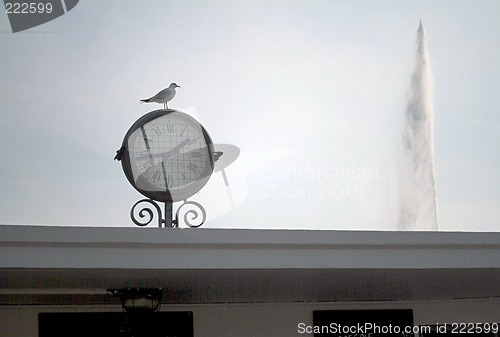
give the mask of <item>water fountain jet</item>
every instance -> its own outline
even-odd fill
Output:
[[[438,226],[434,155],[434,137],[433,133],[434,115],[432,103],[433,83],[432,73],[427,48],[425,32],[421,21],[417,31],[416,48],[416,58],[411,80],[411,90],[403,120],[402,153],[400,165],[400,186],[398,224],[398,230],[437,230]]]

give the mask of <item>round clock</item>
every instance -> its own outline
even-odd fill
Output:
[[[184,200],[195,194],[207,183],[214,169],[214,145],[209,135],[202,125],[193,118],[182,112],[174,110],[165,110],[161,109],[148,113],[136,121],[126,134],[123,141],[120,155],[123,169],[128,180],[140,193],[154,200],[164,202],[172,202]]]

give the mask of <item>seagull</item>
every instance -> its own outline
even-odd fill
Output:
[[[163,103],[166,110],[168,107],[167,102],[173,99],[176,93],[176,88],[180,87],[175,83],[171,83],[169,87],[165,89],[162,90],[155,95],[147,99],[143,99],[142,98],[141,103],[148,103],[150,102]]]

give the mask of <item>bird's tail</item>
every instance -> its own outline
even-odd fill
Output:
[[[148,99],[143,99],[139,101],[142,103],[146,103],[151,101]]]

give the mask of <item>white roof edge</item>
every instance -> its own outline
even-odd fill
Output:
[[[454,248],[458,246],[471,247],[500,248],[500,232],[434,232],[412,231],[371,231],[307,230],[292,230],[232,229],[147,228],[109,227],[73,227],[51,226],[0,225],[0,245],[43,244],[47,245],[70,244],[104,245],[108,244],[124,246],[141,244],[166,245],[219,245],[225,245],[236,246],[240,245],[273,246],[371,246],[393,246],[402,247],[406,246],[449,247]]]
[[[0,269],[78,269],[82,270],[113,269],[145,270],[248,269],[315,269],[320,270],[337,269],[500,269],[500,233],[402,232],[344,231],[205,229],[91,228],[85,227],[5,226],[0,226]]]

